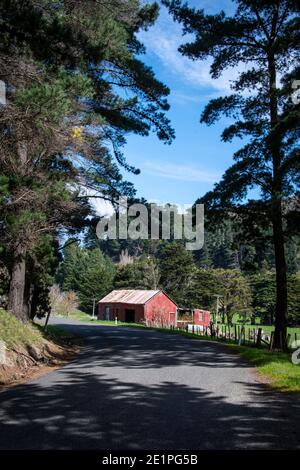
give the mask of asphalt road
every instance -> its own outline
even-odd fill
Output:
[[[146,330],[119,328],[58,320],[58,324],[67,323],[66,327],[85,338],[85,344],[76,359],[64,367],[0,394],[0,449],[159,449],[178,450],[227,449],[300,449],[300,404],[297,398],[269,391],[256,377],[253,368],[219,344],[202,341]]]

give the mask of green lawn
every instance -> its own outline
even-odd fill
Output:
[[[274,326],[270,325],[265,325],[258,323],[254,325],[249,323],[244,324],[247,333],[250,328],[251,332],[254,329],[262,328],[262,330],[266,333],[270,333],[274,330]],[[233,326],[234,324],[242,326],[243,324],[242,318],[237,314],[234,314],[232,321]],[[295,333],[300,336],[300,327],[288,327],[288,333],[292,336],[294,337]],[[219,327],[222,327],[229,326],[225,323],[221,323],[220,322]]]
[[[253,331],[253,329],[263,328],[261,329],[266,333],[270,333],[275,330],[274,329],[275,327],[274,326],[266,325],[259,325],[261,324],[253,325],[248,324],[244,325],[245,327],[245,329],[248,333],[248,330]],[[300,335],[300,328],[294,327],[288,327],[288,333],[292,335],[293,335],[296,333]]]
[[[244,324],[245,332],[245,337],[246,343],[250,344],[253,343],[253,330],[258,330],[258,328],[261,328],[263,333],[271,336],[271,332],[274,331],[275,327],[268,325],[256,325]],[[288,327],[287,331],[290,336],[289,339],[289,346],[291,347],[293,340],[300,340],[300,328],[292,327]],[[219,324],[219,332],[224,332],[226,326],[226,333],[228,336],[228,325],[223,324]],[[235,328],[233,324],[230,329],[231,335],[234,335]],[[237,331],[242,329],[242,325],[238,323]],[[249,332],[250,334],[250,342],[249,339]]]

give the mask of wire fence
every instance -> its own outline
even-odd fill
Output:
[[[197,336],[209,337],[209,338],[227,342],[232,342],[241,345],[253,345],[257,347],[263,346],[272,349],[274,340],[274,331],[266,331],[261,327],[246,327],[243,325],[233,324],[235,325],[216,325],[212,323],[208,326],[197,325],[185,322],[178,322],[177,329],[186,331]],[[295,332],[294,334],[288,333],[287,338],[287,343],[290,348],[292,343],[300,338],[300,335]]]

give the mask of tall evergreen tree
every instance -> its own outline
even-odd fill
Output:
[[[156,79],[153,72],[138,57],[144,52],[144,48],[137,38],[137,33],[155,22],[158,9],[157,4],[142,4],[135,0],[109,0],[99,1],[69,0],[65,3],[45,0],[29,0],[25,2],[7,0],[0,3],[0,78],[7,86],[7,104],[0,108],[0,135],[1,147],[0,170],[5,179],[8,194],[1,198],[1,216],[0,231],[6,247],[11,276],[8,309],[21,319],[28,319],[24,305],[25,281],[28,257],[38,242],[41,233],[50,233],[57,237],[64,230],[78,230],[90,220],[87,216],[93,213],[87,201],[92,191],[92,196],[113,200],[120,194],[134,196],[133,186],[122,179],[120,168],[126,168],[129,172],[138,173],[138,169],[128,166],[121,151],[128,131],[147,136],[152,128],[163,141],[170,142],[174,134],[164,113],[170,108],[166,100],[169,89]]]
[[[211,74],[213,78],[219,77],[224,70],[243,64],[247,68],[232,83],[232,94],[211,100],[202,113],[201,121],[210,125],[223,115],[233,118],[236,122],[225,129],[222,135],[223,141],[230,141],[234,138],[247,138],[247,144],[234,154],[235,163],[226,172],[221,181],[212,192],[208,193],[202,200],[206,205],[206,210],[210,209],[220,214],[229,211],[243,218],[244,226],[257,229],[261,226],[272,228],[276,271],[276,307],[274,345],[278,349],[287,348],[287,274],[285,248],[284,220],[289,210],[289,201],[299,188],[300,163],[299,154],[299,103],[292,99],[293,83],[299,71],[299,3],[295,0],[235,0],[236,10],[233,16],[227,16],[223,11],[215,15],[207,15],[204,11],[191,8],[179,0],[165,1],[175,19],[183,24],[184,32],[194,34],[195,39],[179,48],[182,53],[194,60],[203,60],[212,57]],[[244,203],[248,190],[254,187],[260,187],[261,199]]]
[[[196,268],[191,252],[186,250],[183,243],[176,241],[172,241],[174,242],[161,244],[158,254],[158,261],[160,272],[160,285],[180,307],[192,307],[192,300],[185,294],[191,290],[193,278]]]
[[[80,246],[79,242],[71,239],[66,243],[66,246],[63,251],[63,261],[60,265],[58,270],[56,274],[56,280],[63,290],[66,291],[71,290],[78,291],[80,282],[79,281],[79,276],[82,269],[83,251]],[[84,273],[81,274],[84,275]]]
[[[93,304],[94,300],[95,303],[111,291],[113,284],[113,280],[115,273],[115,269],[113,264],[110,259],[103,255],[99,248],[96,248],[92,250],[83,250],[81,263],[78,267],[78,276],[79,280],[76,293],[78,294],[81,308],[88,312],[92,312]]]

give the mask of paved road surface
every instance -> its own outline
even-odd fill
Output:
[[[256,378],[252,368],[221,345],[152,331],[75,323],[65,320],[57,320],[58,324],[67,323],[67,328],[85,337],[85,344],[81,352],[73,362],[60,369],[0,394],[0,448],[11,449],[189,449],[283,449],[300,448],[300,406],[299,399],[268,391]]]

